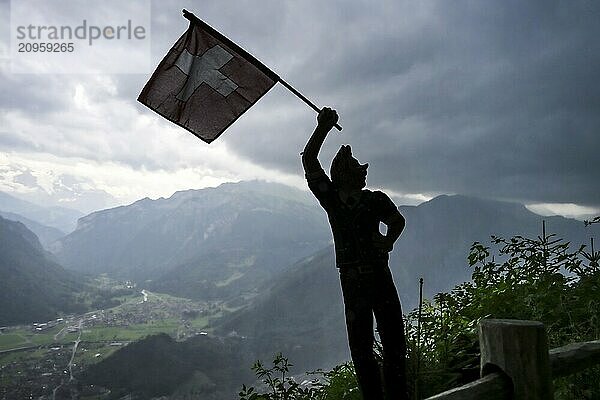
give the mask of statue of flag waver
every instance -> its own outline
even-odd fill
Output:
[[[189,28],[179,39],[160,63],[138,97],[139,101],[165,118],[186,129],[205,142],[209,143],[213,141],[248,109],[260,99],[275,83],[280,82],[314,109],[320,111],[317,107],[258,60],[227,38],[188,11],[184,10],[184,16],[190,20]]]

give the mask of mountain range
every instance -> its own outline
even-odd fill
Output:
[[[265,297],[264,288],[279,278],[290,280],[298,266],[311,264],[307,260],[297,263],[305,257],[321,262],[323,267],[335,271],[332,253],[326,263],[321,256],[310,256],[331,244],[331,235],[325,214],[309,194],[283,185],[255,181],[225,184],[215,188],[177,192],[168,199],[142,199],[130,205],[95,212],[79,219],[77,229],[58,239],[59,231],[38,224],[36,232],[54,252],[55,260],[41,249],[29,251],[31,255],[39,254],[39,264],[58,266],[56,261],[70,270],[92,274],[106,273],[116,278],[135,280],[149,289],[183,297],[212,300],[236,300],[243,305],[253,296]],[[513,235],[536,236],[541,234],[542,219],[546,221],[547,231],[556,233],[576,244],[586,243],[594,228],[585,228],[581,222],[561,217],[542,217],[527,210],[523,205],[456,195],[450,196],[443,195],[416,206],[401,206],[400,210],[407,220],[407,226],[391,253],[390,263],[405,310],[414,307],[418,300],[418,279],[423,276],[427,297],[469,279],[471,273],[466,261],[470,245],[475,241],[488,243],[491,234],[508,237]],[[3,196],[0,205],[9,203],[23,213],[24,203]],[[340,291],[335,280],[331,290]],[[16,219],[23,216],[2,212]],[[35,227],[37,221],[28,220],[30,227]]]
[[[81,311],[74,298],[74,293],[82,289],[82,283],[78,278],[53,261],[51,255],[44,250],[36,235],[25,227],[22,223],[8,220],[0,217],[0,325],[27,323],[34,321],[46,321],[56,316],[58,312],[70,312]]]
[[[44,225],[38,222],[25,217],[17,213],[0,211],[0,216],[8,220],[20,222],[35,234],[44,248],[47,249],[56,241],[60,238],[66,235],[66,233],[54,227]]]
[[[324,213],[314,206],[306,193],[286,186],[261,182],[245,182],[236,184],[225,184],[215,188],[177,192],[168,199],[142,199],[130,205],[97,212],[79,219],[77,230],[55,242],[53,250],[62,265],[73,270],[97,274],[106,273],[117,278],[134,280],[151,289],[185,297],[207,299],[223,298],[237,293],[254,290],[260,282],[290,266],[296,261],[326,246],[331,241]]]
[[[96,274],[107,273],[117,278],[137,280],[150,289],[183,297],[205,299],[225,299],[245,292],[252,293],[263,282],[287,270],[297,261],[322,249],[331,243],[331,235],[326,216],[315,200],[304,192],[281,185],[255,181],[221,185],[216,188],[178,192],[169,198],[156,200],[144,199],[130,205],[96,212],[80,219],[76,230],[54,243],[53,250],[61,264],[70,269]],[[466,261],[471,244],[476,241],[488,244],[491,234],[509,237],[513,235],[536,236],[542,233],[542,220],[546,220],[547,229],[578,244],[587,242],[590,231],[578,221],[561,217],[540,217],[520,204],[453,195],[443,195],[416,206],[401,206],[400,210],[408,222],[391,255],[390,262],[405,307],[413,307],[417,301],[419,277],[424,277],[426,295],[430,296],[469,279],[471,273]]]
[[[216,332],[222,335],[238,335],[249,339],[248,351],[256,358],[270,357],[274,351],[281,351],[302,371],[329,367],[349,358],[346,337],[343,302],[337,269],[334,266],[334,256],[333,247],[331,246],[299,262],[284,274],[264,284],[260,289],[260,294],[246,307],[226,316],[215,323]]]
[[[456,195],[442,195],[416,206],[401,206],[400,210],[406,219],[406,228],[394,248],[390,262],[402,300],[406,307],[414,307],[417,303],[419,278],[424,277],[424,294],[430,297],[439,292],[448,290],[457,284],[470,279],[472,270],[468,266],[467,259],[469,250],[472,244],[477,241],[489,247],[491,235],[509,238],[516,235],[535,238],[542,235],[542,221],[545,221],[547,234],[554,234],[571,242],[575,251],[582,244],[589,244],[590,236],[599,231],[597,227],[585,227],[583,222],[559,216],[543,217],[530,211],[522,204]]]
[[[80,218],[76,230],[47,245],[55,252],[53,256],[44,250],[37,237],[21,223],[0,218],[0,325],[45,319],[74,307],[72,294],[82,286],[72,273],[62,268],[55,260],[74,272],[93,274],[106,273],[115,278],[133,279],[148,289],[191,298],[226,301],[238,310],[212,322],[217,337],[239,338],[234,347],[221,349],[233,363],[226,365],[228,377],[248,370],[249,364],[256,358],[266,359],[280,350],[302,371],[331,366],[348,358],[342,298],[327,219],[317,202],[304,192],[284,186],[262,182],[223,184],[216,188],[178,192],[166,199],[142,199],[130,205],[96,212]],[[471,271],[467,263],[468,250],[475,240],[489,245],[490,235],[509,237],[520,235],[531,237],[541,236],[542,220],[546,220],[546,231],[571,241],[573,250],[597,233],[598,225],[586,228],[582,222],[561,217],[542,217],[527,210],[523,205],[456,195],[443,195],[416,206],[400,206],[407,224],[390,257],[390,265],[406,313],[418,303],[418,279],[424,277],[426,297],[469,279]],[[165,393],[184,384],[188,379],[203,382],[213,388],[230,380],[212,374],[210,366],[194,364],[185,354],[205,354],[208,348],[196,338],[188,344],[175,343],[164,337],[140,342],[138,347],[128,346],[100,364],[87,375],[101,383],[117,379],[121,388],[143,391],[144,367],[150,368],[153,376],[168,374],[170,367],[192,371],[183,377],[163,382]],[[118,379],[111,374],[125,359],[134,360],[140,373],[124,373]],[[161,353],[154,353],[157,345],[167,354],[177,354],[167,363],[154,362]],[[234,358],[243,352],[243,359]]]
[[[23,200],[0,191],[0,211],[4,213],[12,213],[13,218],[15,215],[20,216],[19,221],[24,223],[30,221],[49,227],[54,228],[62,232],[68,233],[76,228],[77,219],[84,215],[79,211],[64,207],[46,207]],[[8,219],[12,219],[11,217],[7,216]],[[20,220],[24,218],[27,220]],[[31,226],[28,227],[33,230]]]

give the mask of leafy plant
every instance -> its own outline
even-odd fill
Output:
[[[265,367],[260,360],[256,361],[252,367],[257,377],[268,387],[268,392],[262,393],[258,393],[254,387],[246,387],[244,384],[239,395],[241,400],[284,400],[293,399],[304,400],[315,399],[312,388],[302,386],[292,377],[287,376],[289,370],[293,365],[281,353],[277,353],[272,362],[273,366],[269,368]]]
[[[273,359],[272,367],[266,368],[261,361],[256,361],[252,367],[257,377],[265,386],[266,392],[259,392],[255,387],[243,385],[239,395],[239,400],[358,400],[362,399],[358,387],[352,363],[341,364],[326,372],[319,370],[307,373],[307,375],[317,376],[310,379],[305,379],[302,383],[298,383],[293,377],[287,376],[292,365],[282,354],[278,352]]]
[[[331,370],[326,372],[320,371],[315,372],[323,377],[316,380],[314,386],[316,394],[316,399],[323,400],[362,400],[362,396],[358,387],[354,368],[352,362],[349,362],[336,366]]]
[[[600,299],[597,294],[600,288],[600,271],[598,264],[600,253],[592,249],[586,252],[586,246],[581,246],[575,250],[571,249],[570,243],[551,234],[546,234],[544,226],[541,236],[534,238],[515,236],[509,239],[491,236],[491,248],[476,241],[469,250],[468,261],[473,270],[471,281],[458,285],[448,293],[439,293],[430,301],[425,301],[421,318],[421,336],[417,335],[417,309],[408,314],[407,335],[411,357],[418,357],[418,364],[421,368],[411,374],[416,398],[432,395],[478,378],[479,354],[476,328],[481,318],[510,318],[542,321],[547,329],[550,347],[556,347],[573,342],[599,339],[600,335]],[[600,375],[597,369],[590,369],[584,373],[556,381],[557,398],[592,398],[586,395],[600,396]],[[415,353],[414,349],[420,349],[419,354]]]

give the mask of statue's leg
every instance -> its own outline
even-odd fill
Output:
[[[372,279],[371,274],[359,274],[356,270],[340,272],[344,300],[346,321],[349,345],[360,389],[364,400],[383,400],[383,396],[379,368],[373,353],[374,334],[373,329],[373,310],[369,294],[372,283],[367,281]]]
[[[403,318],[401,304],[390,272],[388,268],[381,272],[379,278],[378,290],[376,294],[374,308],[375,317],[377,322],[377,329],[381,340],[383,352],[383,360],[384,390],[386,399],[392,400],[401,399],[407,399],[406,374],[406,345]]]

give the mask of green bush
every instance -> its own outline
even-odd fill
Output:
[[[307,378],[299,384],[295,378],[288,376],[289,368],[293,366],[280,352],[275,357],[270,368],[266,368],[261,361],[256,361],[252,368],[259,380],[263,383],[265,392],[259,392],[255,387],[243,385],[242,389],[239,395],[240,400],[361,400],[362,398],[359,391],[353,366],[350,362],[336,366],[330,371],[325,372],[321,370],[307,373]]]
[[[482,318],[509,318],[541,321],[545,324],[550,348],[574,342],[600,339],[600,300],[598,296],[600,285],[599,252],[592,250],[586,253],[586,245],[573,250],[568,242],[544,231],[537,239],[518,236],[508,239],[492,236],[491,242],[494,250],[478,242],[473,243],[468,256],[469,265],[473,268],[472,280],[459,285],[448,293],[438,293],[432,301],[425,301],[421,314],[420,335],[418,331],[418,311],[414,310],[408,315],[407,334],[409,353],[409,372],[412,386],[417,388],[418,398],[430,396],[478,378],[479,356],[477,325]],[[554,382],[557,399],[577,399],[600,398],[600,375],[595,368]]]

